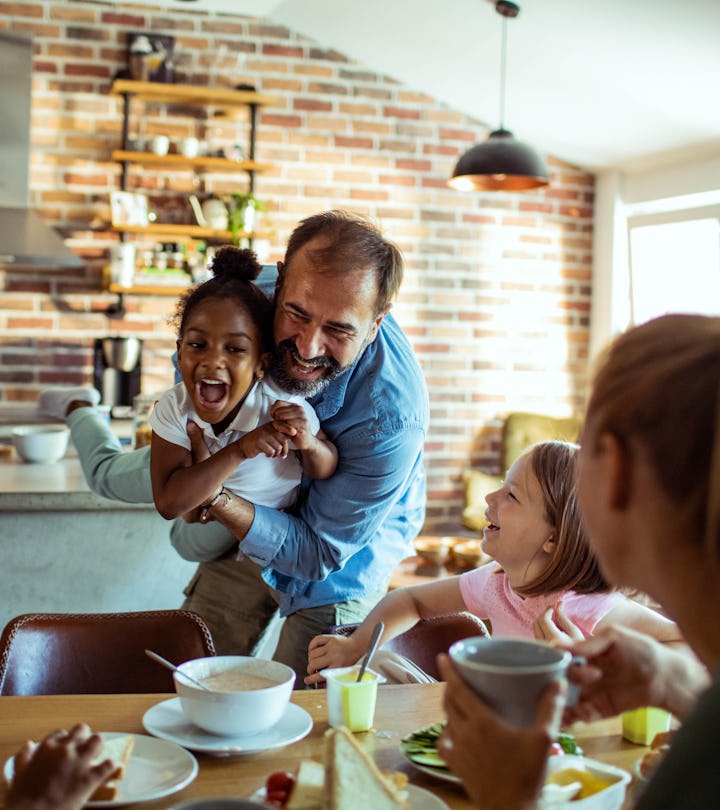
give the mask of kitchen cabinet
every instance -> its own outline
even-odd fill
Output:
[[[245,176],[245,186],[248,193],[254,193],[256,174],[271,169],[272,165],[255,161],[258,109],[276,102],[273,97],[252,91],[119,79],[113,82],[110,93],[123,98],[122,134],[120,148],[113,151],[110,158],[121,165],[120,190],[128,191],[130,173],[134,170],[163,171],[174,172],[184,170],[203,176],[213,172],[241,174]],[[206,125],[218,119],[238,120],[238,136],[235,142],[241,143],[245,157],[239,160],[213,155],[201,155],[190,157],[174,153],[162,155],[133,148],[131,133],[138,130],[137,111],[133,106],[140,102],[161,104],[166,107],[168,119],[183,116],[182,107],[203,108],[207,113]],[[184,242],[196,240],[220,244],[229,242],[233,236],[229,230],[219,230],[198,225],[151,222],[143,225],[114,223],[113,228],[124,242],[128,234],[149,238],[156,242]],[[109,290],[118,294],[120,298],[118,305],[110,308],[117,315],[124,311],[122,297],[125,293],[161,295],[178,295],[178,288],[173,286],[153,285],[125,287],[110,283]],[[253,238],[271,238],[272,232],[253,230],[237,234],[251,246]]]

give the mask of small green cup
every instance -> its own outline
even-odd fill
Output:
[[[384,677],[369,669],[364,672],[362,681],[358,682],[359,666],[336,668],[322,670],[320,674],[327,680],[328,723],[334,727],[346,726],[352,732],[366,731],[372,728],[377,694],[377,684],[385,681]]]

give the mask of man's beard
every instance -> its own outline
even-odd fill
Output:
[[[273,354],[270,367],[270,374],[278,386],[289,393],[299,394],[307,398],[313,397],[325,388],[354,364],[367,344],[365,343],[355,359],[342,368],[337,361],[327,356],[321,356],[307,360],[301,357],[291,339],[287,339],[277,345]],[[313,367],[327,369],[323,375],[313,380],[298,379],[290,375],[284,362],[285,354],[295,361],[300,361]]]

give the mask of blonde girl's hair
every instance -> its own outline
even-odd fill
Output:
[[[606,351],[596,373],[587,410],[586,429],[583,440],[592,445],[602,433],[609,433],[618,438],[626,453],[644,453],[665,494],[674,504],[687,529],[683,534],[703,543],[708,561],[716,566],[720,561],[720,317],[674,314],[660,317],[633,328],[617,338]]]
[[[532,446],[523,453],[528,455],[530,467],[541,488],[544,505],[544,518],[551,528],[555,546],[547,565],[537,578],[514,590],[524,596],[535,596],[569,590],[585,594],[611,591],[611,587],[602,574],[596,557],[590,546],[589,540],[584,529],[576,492],[577,465],[579,446],[573,443],[557,441],[547,441]]]

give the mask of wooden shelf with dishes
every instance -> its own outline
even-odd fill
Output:
[[[183,286],[166,284],[151,285],[145,284],[127,287],[114,283],[110,283],[108,287],[108,292],[119,294],[125,294],[145,296],[168,296],[177,297],[183,294],[192,285],[188,284]]]
[[[131,233],[154,237],[172,237],[172,241],[185,241],[193,239],[209,240],[227,243],[231,241],[232,235],[229,230],[219,230],[188,224],[173,224],[151,223],[147,225],[113,225],[113,229],[121,233]],[[237,236],[239,240],[268,239],[273,235],[273,231],[254,231],[252,232],[238,232]]]
[[[255,174],[273,169],[271,164],[258,163],[255,159],[257,113],[260,108],[278,102],[274,97],[252,91],[179,84],[116,79],[110,89],[109,94],[123,98],[122,136],[120,148],[112,151],[112,160],[121,166],[120,188],[124,192],[128,191],[128,173],[133,166],[156,171],[187,170],[198,174],[213,173],[242,173],[246,176],[248,194],[254,194]],[[243,159],[232,159],[218,153],[188,156],[179,153],[157,154],[132,148],[131,132],[132,106],[134,102],[154,103],[182,107],[192,106],[206,109],[209,121],[223,117],[233,122],[246,112],[245,121],[241,123],[244,148],[239,150]],[[200,225],[166,224],[155,222],[122,224],[113,217],[113,229],[119,233],[122,242],[130,234],[162,241],[186,243],[197,239],[218,244],[232,242],[233,234],[230,230],[209,228]],[[118,295],[118,303],[110,308],[109,313],[121,316],[124,312],[123,298],[124,294],[147,295],[177,295],[186,288],[168,284],[157,285],[142,283],[129,287],[111,283],[107,289]],[[236,238],[252,248],[252,240],[272,238],[272,232],[267,230],[253,230],[235,234]],[[168,109],[168,117],[188,116],[187,111]]]
[[[131,163],[135,165],[159,168],[184,168],[191,171],[200,172],[262,172],[274,168],[269,164],[263,164],[248,160],[239,161],[226,158],[210,156],[201,156],[190,158],[179,154],[157,155],[151,152],[147,152],[124,150],[116,150],[112,152],[111,158],[114,162],[123,163]]]
[[[277,99],[271,96],[247,90],[237,90],[230,88],[217,88],[195,85],[142,81],[127,79],[115,79],[110,90],[111,95],[129,96],[143,102],[169,103],[182,105],[209,106],[216,106],[224,109],[271,105],[277,103]]]

